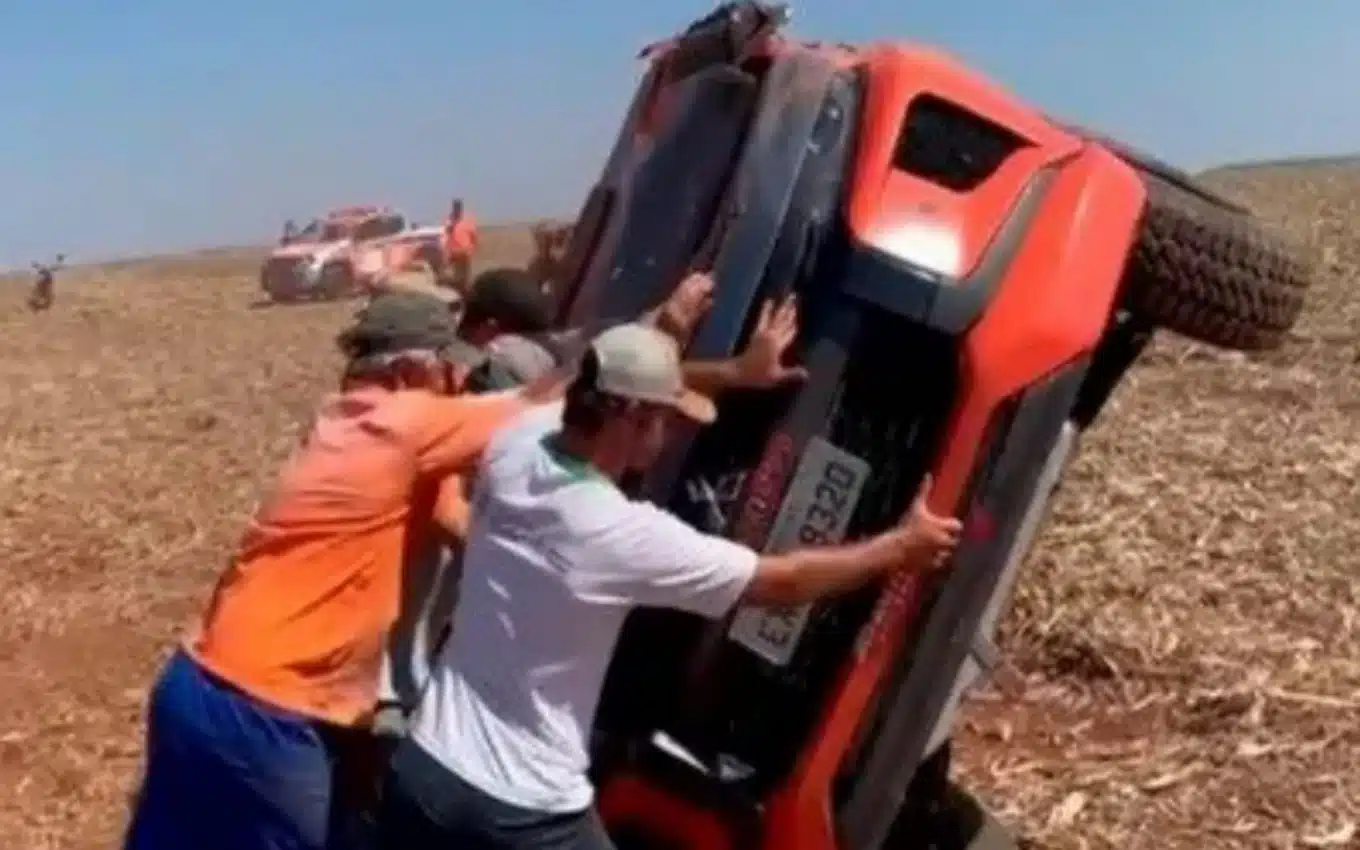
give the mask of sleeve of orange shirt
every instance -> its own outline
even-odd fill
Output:
[[[479,240],[479,230],[476,221],[471,214],[465,213],[459,224],[460,247],[470,253],[477,248]]]
[[[453,257],[455,253],[455,240],[454,233],[455,223],[451,220],[445,220],[442,231],[441,240],[441,249],[446,257]]]
[[[466,541],[470,519],[470,504],[468,490],[469,478],[462,475],[454,475],[444,479],[440,486],[434,510],[434,518],[439,526],[461,543]]]
[[[500,427],[530,406],[529,400],[516,391],[492,394],[430,397],[410,426],[411,451],[415,459],[418,474],[422,476],[441,477],[473,471],[491,438]]]
[[[447,219],[443,226],[443,249],[446,255],[450,257],[461,256],[465,257],[469,256],[475,251],[479,240],[478,229],[474,220],[470,216],[466,215],[458,220]]]

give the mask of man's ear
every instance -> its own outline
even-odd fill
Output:
[[[387,365],[387,373],[390,377],[389,384],[392,389],[401,389],[418,388],[429,384],[429,374],[427,364],[419,363],[403,357]]]

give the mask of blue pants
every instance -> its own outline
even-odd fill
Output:
[[[376,847],[380,850],[586,850],[615,850],[594,808],[574,813],[549,813],[526,810],[492,798],[448,770],[409,738],[396,746],[385,781],[376,826]]]
[[[145,774],[126,838],[125,850],[319,850],[328,846],[333,792],[333,757],[316,724],[305,718],[264,705],[211,676],[186,655],[178,651],[165,665],[151,695],[148,717]]]

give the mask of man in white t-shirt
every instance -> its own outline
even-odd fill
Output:
[[[612,846],[593,810],[588,744],[605,676],[625,617],[636,606],[670,607],[718,620],[742,603],[793,605],[849,590],[895,569],[928,569],[940,564],[959,539],[958,520],[934,516],[918,497],[903,524],[864,542],[765,555],[723,538],[703,534],[652,504],[630,500],[616,485],[626,472],[652,464],[664,444],[667,420],[676,413],[702,424],[715,418],[714,402],[685,388],[677,345],[668,335],[634,323],[607,330],[594,339],[562,404],[533,410],[496,437],[486,452],[479,475],[452,638],[435,665],[429,688],[388,771],[379,820],[379,847],[398,849],[473,848],[606,850]]]

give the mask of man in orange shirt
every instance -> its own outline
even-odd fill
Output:
[[[332,772],[349,730],[362,730],[374,705],[384,636],[397,614],[401,563],[409,544],[407,529],[425,527],[432,517],[439,482],[446,476],[472,468],[495,429],[534,400],[530,393],[450,396],[459,379],[445,353],[455,341],[455,316],[407,292],[376,298],[339,341],[349,360],[349,388],[324,402],[309,433],[254,516],[232,563],[218,582],[198,629],[168,661],[152,691],[149,711],[146,774],[125,845],[132,850],[155,848],[324,848],[332,831]]]
[[[477,225],[472,216],[466,212],[463,200],[456,197],[452,202],[450,212],[445,222],[444,233],[444,251],[448,274],[448,284],[465,296],[471,281],[470,272],[472,255],[477,248],[479,237]]]
[[[341,829],[335,802],[337,766],[354,743],[366,744],[386,636],[398,613],[402,565],[425,543],[424,534],[446,502],[455,510],[465,508],[440,489],[444,481],[471,472],[495,430],[527,408],[560,392],[562,382],[553,374],[522,391],[453,396],[463,377],[449,353],[456,348],[456,318],[437,298],[397,291],[376,297],[339,341],[349,361],[344,391],[324,401],[312,428],[249,524],[235,558],[219,581],[199,626],[165,664],[153,688],[149,707],[145,774],[124,846],[129,850],[240,850],[333,847]],[[798,375],[779,365],[767,338],[750,357],[696,366],[691,374],[716,386],[764,386]],[[661,319],[693,325],[712,282],[689,280],[659,312]]]

